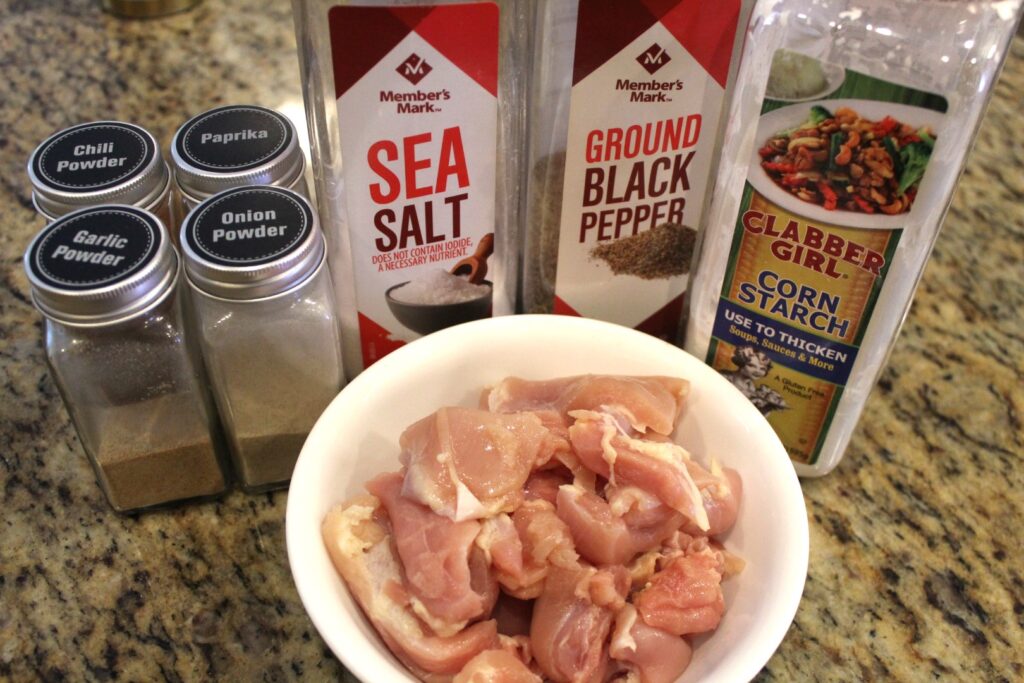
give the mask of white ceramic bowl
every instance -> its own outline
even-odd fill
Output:
[[[717,631],[697,640],[692,663],[679,682],[732,683],[749,680],[763,667],[783,638],[795,614],[803,589],[808,563],[808,525],[801,489],[785,450],[765,419],[726,379],[686,352],[645,334],[624,327],[587,319],[559,316],[525,315],[477,321],[439,331],[397,350],[363,372],[340,393],[320,417],[305,444],[294,471],[287,504],[286,529],[289,562],[300,597],[315,626],[334,653],[364,683],[406,683],[415,681],[386,649],[360,611],[330,561],[320,536],[321,520],[331,507],[363,491],[362,484],[378,473],[398,469],[398,436],[407,425],[445,405],[476,406],[482,387],[510,375],[536,379],[587,373],[676,375],[689,379],[693,387],[675,438],[697,455],[714,453],[725,465],[738,469],[745,483],[738,522],[725,539],[726,547],[747,561],[743,573],[723,583],[727,610]]]

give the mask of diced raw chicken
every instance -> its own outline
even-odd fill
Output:
[[[526,623],[524,634],[512,636],[501,634],[500,631],[498,636],[500,648],[518,659],[536,675],[540,677],[542,673],[533,660],[532,651],[532,645],[529,635],[529,623]],[[530,613],[532,616],[532,602],[530,605]]]
[[[597,565],[614,565],[627,563],[636,554],[633,539],[625,522],[621,517],[614,516],[607,502],[598,496],[576,485],[565,485],[559,488],[556,503],[558,517],[567,524],[577,550],[583,558]]]
[[[559,459],[572,451],[568,435],[568,430],[570,423],[569,418],[556,410],[529,411],[529,414],[536,416],[547,431],[547,436],[538,456],[538,467],[543,467],[549,463],[557,463]]]
[[[709,546],[705,539],[700,539],[684,552],[671,559],[664,568],[652,577],[648,586],[637,594],[633,601],[644,622],[648,625],[678,636],[706,632],[717,627],[724,611],[724,600],[721,588],[723,569],[721,555]]]
[[[636,553],[641,553],[657,548],[664,540],[668,538],[687,521],[683,515],[663,503],[655,496],[641,489],[631,486],[609,486],[604,489],[613,515],[622,517],[630,531]]]
[[[487,405],[492,412],[509,413],[524,411],[555,410],[567,417],[572,411],[583,410],[610,413],[626,419],[633,429],[639,432],[653,431],[662,434],[669,434],[673,431],[690,384],[683,379],[657,376],[644,377],[586,375],[543,381],[532,381],[509,377],[493,387],[487,397]]]
[[[496,568],[497,579],[508,594],[520,599],[534,599],[542,592],[545,579],[551,566],[568,567],[576,566],[578,559],[568,527],[556,514],[555,507],[543,500],[525,501],[514,513],[512,519],[523,548],[522,573],[516,574]]]
[[[541,499],[555,505],[559,486],[573,483],[573,474],[565,467],[561,465],[554,468],[539,470],[532,473],[525,484],[524,495],[526,500]]]
[[[519,659],[505,650],[498,649],[483,652],[474,657],[454,679],[453,683],[542,683],[542,679],[534,673]]]
[[[702,531],[691,523],[685,527],[692,534],[701,533],[713,536],[726,532],[734,525],[738,516],[740,502],[742,497],[742,481],[737,471],[730,468],[720,468],[714,462],[710,472],[695,462],[687,461],[687,469],[701,493],[703,506],[707,514],[709,526],[707,530]]]
[[[473,556],[474,542],[480,532],[480,523],[476,521],[454,522],[401,495],[403,477],[399,472],[379,476],[366,484],[367,490],[379,499],[386,510],[393,534],[395,546],[402,563],[414,611],[439,635],[454,635],[468,622],[487,614],[497,596],[497,586],[484,553],[477,562]]]
[[[692,654],[691,646],[682,638],[645,624],[632,605],[627,605],[616,614],[615,625],[608,653],[613,659],[627,663],[641,683],[673,683],[683,672],[689,664]]]
[[[610,630],[615,610],[622,606],[629,584],[628,573],[620,566],[617,572],[578,566],[571,569],[553,567],[549,573],[542,593],[535,603],[531,628],[531,638],[534,658],[545,676],[556,683],[598,683],[603,680],[608,662],[605,644]]]
[[[483,521],[475,543],[484,553],[489,563],[493,565],[496,570],[512,575],[521,575],[523,568],[523,546],[516,528],[510,516],[504,512]]]
[[[659,561],[663,556],[661,550],[651,550],[636,557],[626,567],[630,573],[632,590],[634,591],[638,590],[646,585],[657,570],[657,565]]]
[[[438,513],[459,521],[489,517],[499,512],[511,512],[521,499],[523,483],[542,459],[551,457],[548,431],[537,416],[530,414],[499,415],[476,409],[451,407],[442,409],[408,427],[400,438],[401,461],[407,468],[402,494],[427,506]]]
[[[655,442],[634,438],[625,433],[613,418],[605,414],[578,410],[572,414],[578,419],[570,429],[570,438],[576,455],[585,467],[608,480],[614,486],[633,486],[649,492],[673,509],[681,513],[702,529],[708,529],[707,514],[703,506],[701,494],[688,471],[689,454],[680,446],[671,442]]]
[[[348,503],[334,508],[326,515],[322,527],[322,535],[333,564],[345,581],[351,593],[388,647],[416,676],[425,681],[444,681],[459,673],[470,660],[481,652],[498,646],[496,624],[493,620],[478,622],[450,637],[436,636],[428,631],[407,602],[408,595],[402,585],[402,569],[393,551],[391,539],[379,513],[380,503],[374,496],[361,496]]]

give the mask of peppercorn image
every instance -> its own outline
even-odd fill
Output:
[[[666,279],[688,273],[692,263],[696,234],[694,229],[675,223],[664,223],[648,231],[596,246],[590,253],[591,258],[603,261],[615,275],[631,275],[647,280]]]

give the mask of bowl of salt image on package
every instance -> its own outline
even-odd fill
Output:
[[[493,287],[491,281],[483,280],[478,285],[440,269],[436,269],[411,281],[399,283],[387,289],[385,296],[390,311],[400,323],[409,329],[420,334],[427,334],[459,324],[491,316]]]

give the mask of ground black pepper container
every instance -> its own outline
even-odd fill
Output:
[[[189,338],[181,305],[179,258],[162,224],[153,214],[133,207],[114,205],[82,209],[56,220],[35,237],[24,257],[35,305],[45,316],[45,350],[50,370],[109,503],[118,511],[139,510],[182,500],[214,496],[224,491],[227,483],[220,446],[219,429],[196,345]]]
[[[227,190],[203,202],[186,217],[180,236],[193,308],[197,317],[203,356],[210,374],[214,395],[223,420],[238,479],[248,492],[286,485],[306,436],[320,414],[344,384],[339,331],[331,281],[325,258],[325,244],[316,215],[305,198],[294,192],[276,187],[250,187]]]
[[[171,142],[171,154],[175,169],[175,177],[185,206],[190,210],[207,198],[229,188],[253,185],[269,185],[287,188],[309,197],[305,174],[305,161],[294,126],[288,118],[271,109],[249,105],[230,105],[207,111],[192,118],[179,128]]]
[[[109,204],[126,204],[150,211],[156,215],[172,233],[176,223],[170,170],[163,158],[156,140],[148,131],[136,125],[117,121],[101,121],[77,125],[55,133],[36,148],[28,162],[28,173],[33,189],[33,201],[37,211],[50,222],[82,207]]]

